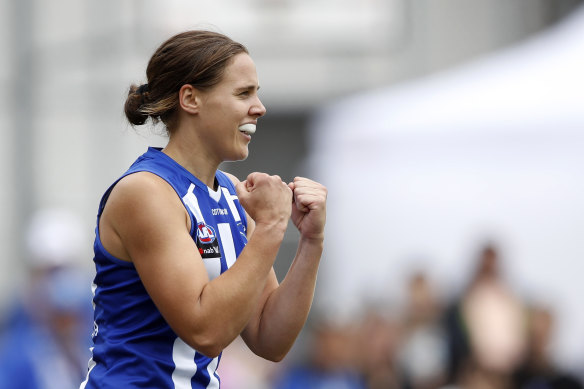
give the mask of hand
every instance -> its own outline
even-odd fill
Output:
[[[281,179],[278,175],[270,176],[264,173],[251,173],[246,180],[236,185],[236,189],[239,200],[246,211],[257,224],[265,223],[271,225],[277,224],[286,228],[291,213],[292,191]]]
[[[319,183],[303,177],[296,177],[293,182],[287,184],[293,192],[292,220],[303,238],[312,239],[324,239],[324,229],[326,218],[326,208],[327,188]]]

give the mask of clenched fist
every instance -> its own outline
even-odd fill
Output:
[[[289,183],[288,186],[293,192],[292,220],[303,238],[310,239],[324,239],[324,228],[326,220],[326,205],[327,191],[326,187],[319,183],[303,177],[296,177],[293,182]]]
[[[239,183],[236,187],[237,194],[240,202],[246,211],[257,224],[263,223],[271,225],[277,224],[286,227],[291,214],[292,191],[290,187],[283,182],[279,176],[273,176],[263,173],[250,173],[246,180]]]

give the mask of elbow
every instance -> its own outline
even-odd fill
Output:
[[[287,354],[287,352],[279,354],[275,354],[271,356],[266,357],[265,359],[269,360],[269,361],[277,363],[282,361]]]
[[[275,348],[267,349],[262,351],[258,350],[252,350],[254,353],[262,358],[272,362],[281,362],[285,358],[289,351],[291,347],[282,347],[280,348]]]
[[[199,346],[193,347],[196,351],[212,359],[218,357],[224,349],[215,345],[210,345],[208,346]]]
[[[195,334],[185,339],[181,336],[182,340],[195,350],[200,353],[210,358],[215,358],[219,356],[229,343],[225,340],[209,334]]]

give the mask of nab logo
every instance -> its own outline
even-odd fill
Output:
[[[211,226],[209,226],[204,223],[199,223],[198,226],[197,236],[200,242],[205,244],[209,244],[214,242],[216,238],[216,234],[214,230]]]

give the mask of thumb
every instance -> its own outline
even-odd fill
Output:
[[[239,197],[246,194],[250,191],[250,183],[246,180],[240,182],[235,186],[236,192],[236,193],[238,196]]]

